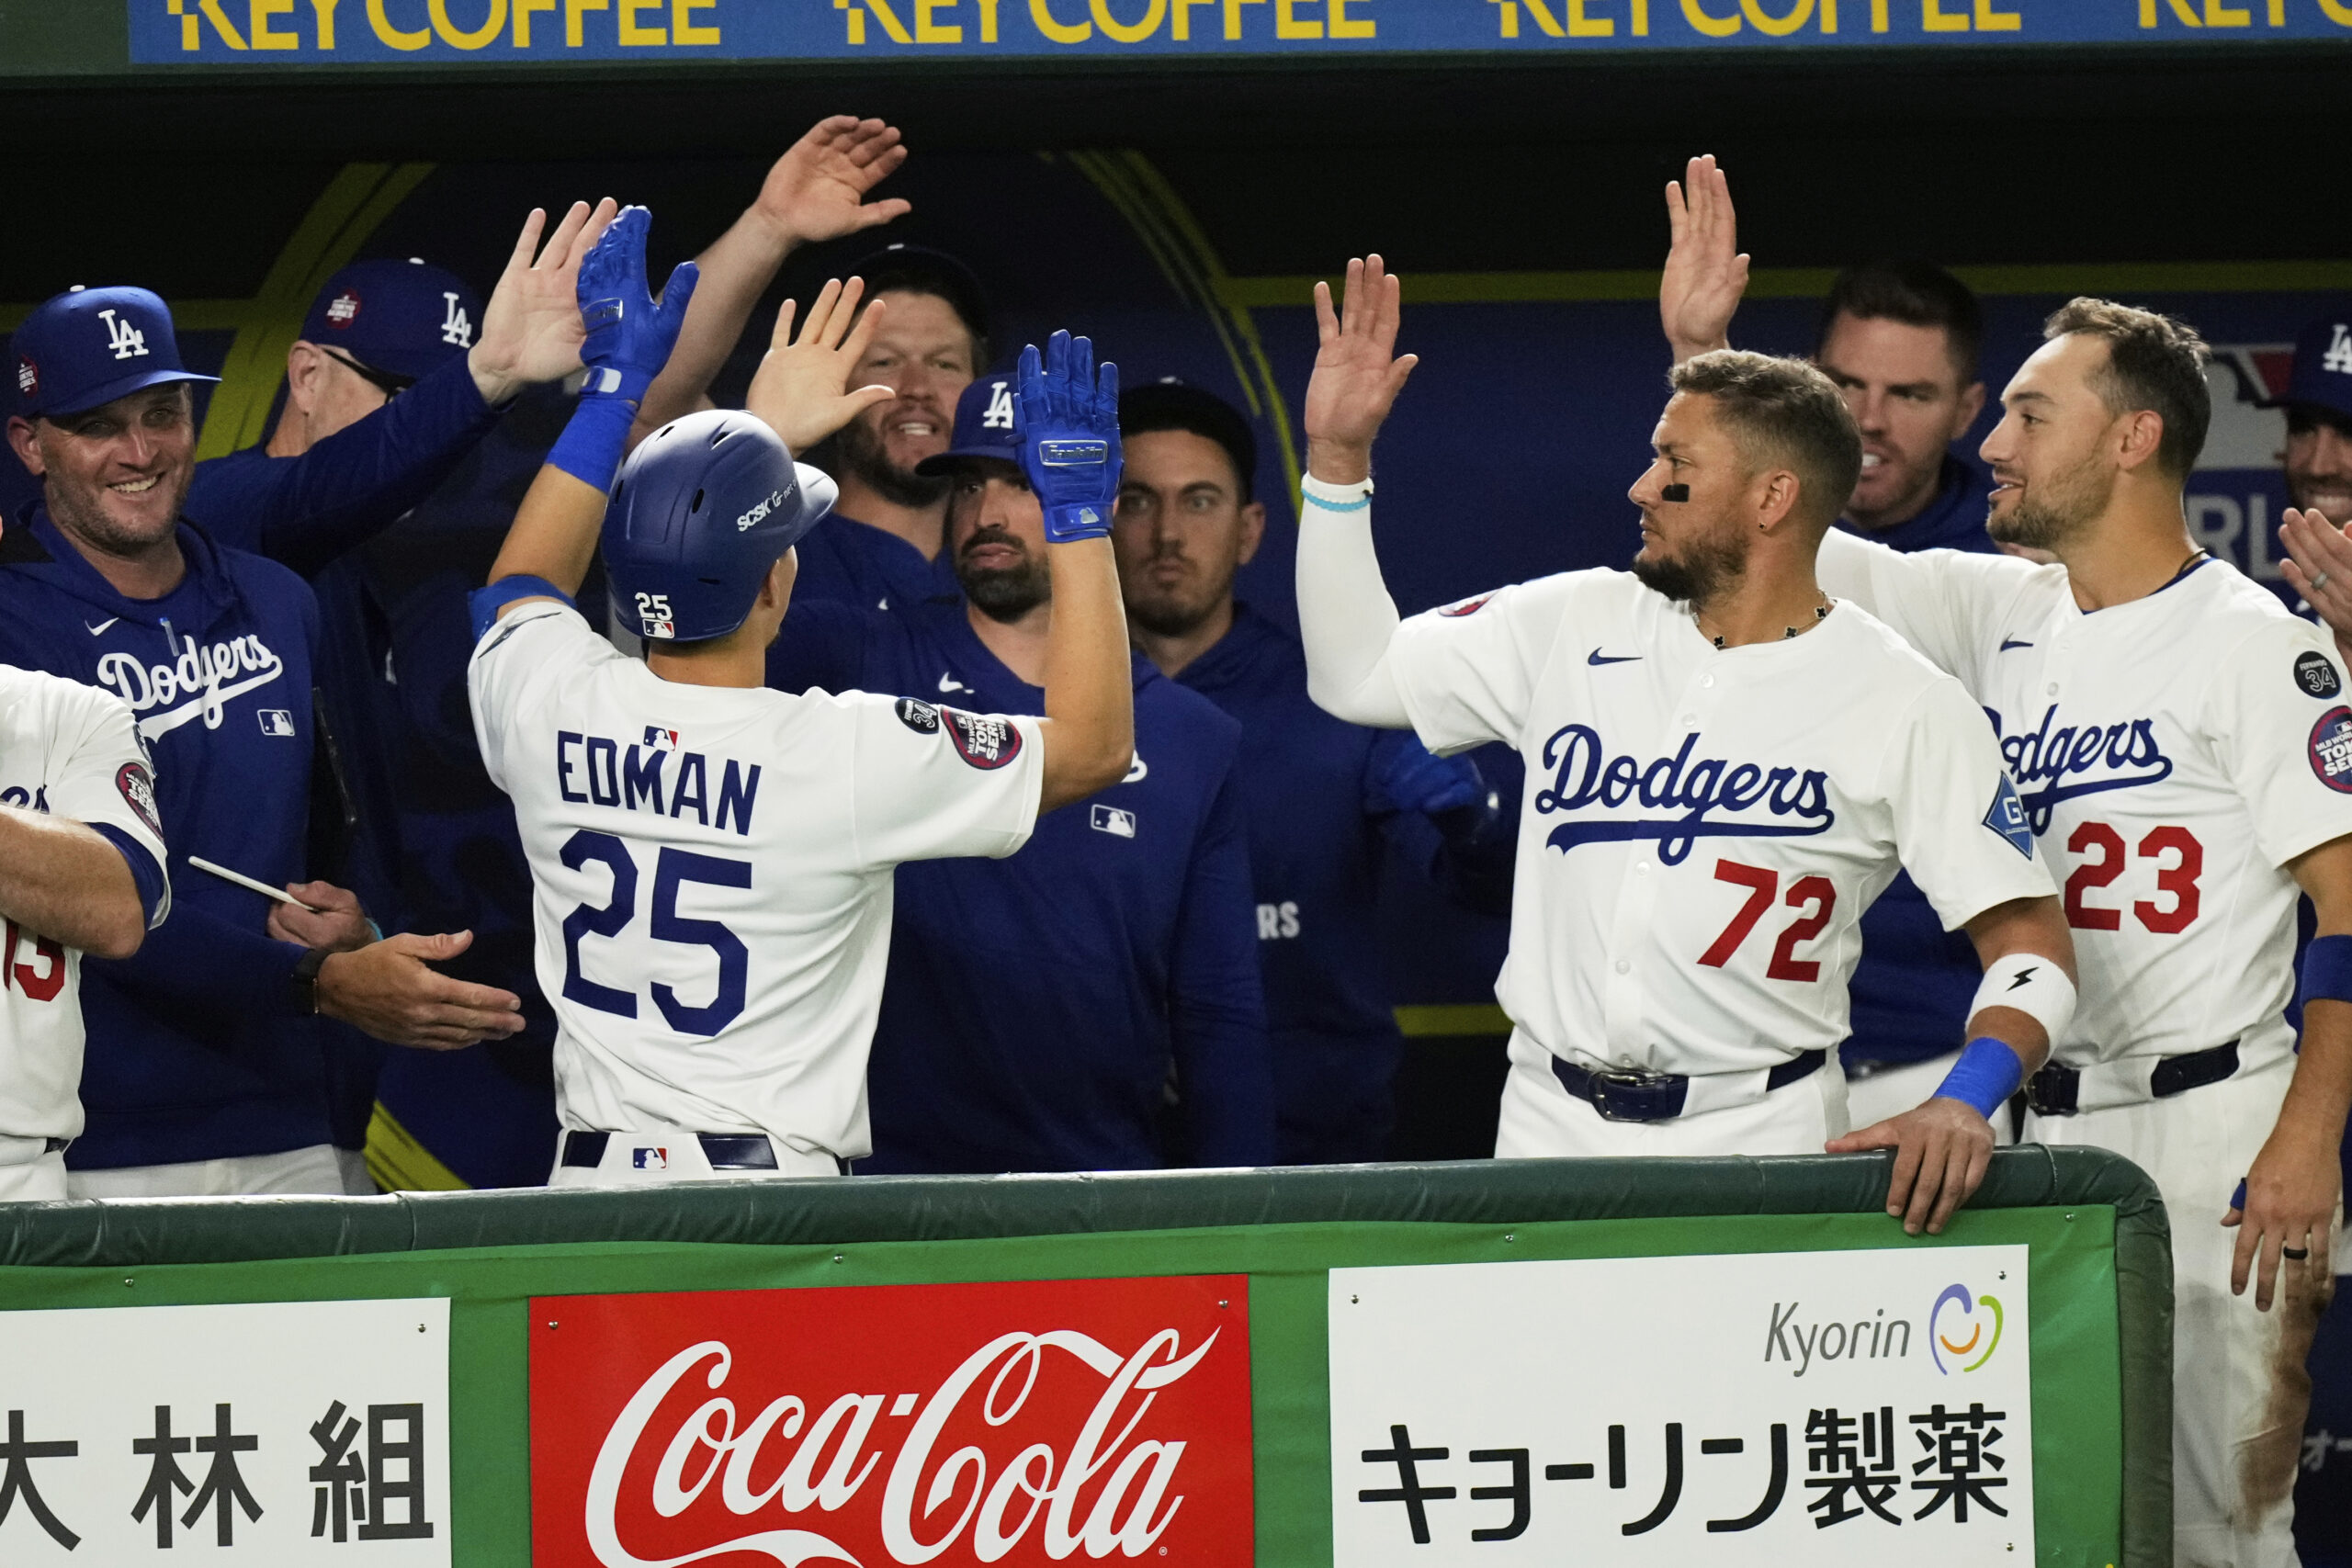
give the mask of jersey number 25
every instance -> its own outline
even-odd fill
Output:
[[[657,981],[649,987],[652,1000],[672,1029],[682,1033],[715,1036],[744,1010],[747,991],[748,951],[740,938],[722,922],[682,917],[676,908],[681,886],[690,883],[746,889],[752,886],[752,863],[664,846],[657,862],[649,930],[653,941],[707,948],[718,955],[718,992],[708,1006],[694,1007],[681,1002],[671,987]],[[561,851],[562,863],[575,872],[593,860],[607,866],[613,878],[609,901],[602,906],[582,902],[563,920],[566,963],[563,996],[583,1006],[630,1019],[638,1016],[638,995],[591,980],[582,968],[581,944],[589,936],[617,938],[635,919],[639,870],[625,841],[612,834],[582,829],[568,840]]]

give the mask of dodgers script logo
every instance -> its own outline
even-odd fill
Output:
[[[202,648],[192,637],[177,639],[182,646],[175,661],[148,666],[128,652],[110,652],[96,661],[97,682],[124,699],[141,717],[138,731],[142,739],[153,739],[200,716],[208,728],[218,729],[228,701],[277,680],[284,671],[282,660],[259,637],[251,634]]]
[[[2011,775],[2016,781],[2031,830],[2037,837],[2048,831],[2054,809],[2064,801],[2092,794],[2154,784],[2168,777],[2175,768],[2154,734],[2153,719],[2125,720],[2108,725],[2058,725],[2058,705],[2047,707],[2036,729],[2013,736],[2001,735],[2001,716],[1988,709]]]
[[[1657,839],[1662,863],[1679,864],[1701,837],[1769,838],[1819,835],[1835,824],[1824,772],[1782,766],[1767,770],[1755,763],[1692,757],[1702,738],[1697,731],[1686,736],[1678,753],[1644,763],[1630,755],[1609,756],[1596,730],[1574,723],[1556,731],[1543,747],[1542,762],[1555,771],[1552,784],[1533,796],[1539,813],[1581,812],[1595,806],[1613,810],[1637,799],[1642,807],[1672,815],[1565,822],[1552,830],[1545,842],[1565,852],[1583,843]],[[1754,816],[1759,809],[1776,821]]]

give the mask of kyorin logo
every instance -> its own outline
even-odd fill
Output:
[[[1955,1283],[1946,1288],[1937,1298],[1929,1314],[1928,1334],[1931,1353],[1939,1372],[1949,1376],[1955,1371],[1973,1373],[1992,1358],[2003,1334],[2004,1314],[2000,1300],[1987,1292],[1973,1298],[1965,1285]],[[1989,1339],[1986,1335],[1987,1325],[1977,1315],[1980,1306],[1990,1314]],[[1948,1305],[1955,1309],[1951,1328],[1943,1324]],[[1973,1353],[1974,1359],[1960,1365],[1961,1359]],[[1953,1337],[1965,1330],[1966,1337],[1956,1342]],[[1946,1354],[1950,1354],[1955,1365],[1946,1365]]]

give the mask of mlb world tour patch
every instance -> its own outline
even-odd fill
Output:
[[[2308,752],[2312,770],[2321,782],[2339,793],[2352,794],[2352,708],[2339,705],[2330,709],[2316,723],[2309,739]]]
[[[116,782],[119,793],[143,823],[160,838],[163,831],[156,805],[153,779],[147,768],[137,762],[128,762],[119,768]]]
[[[949,739],[964,761],[970,766],[986,771],[1001,768],[1013,761],[1022,750],[1022,735],[1016,726],[1002,718],[972,715],[944,707],[935,709],[939,719],[945,721]]]

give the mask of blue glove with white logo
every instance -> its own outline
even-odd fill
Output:
[[[1107,536],[1123,468],[1117,414],[1119,397],[1116,366],[1106,361],[1097,373],[1090,340],[1057,330],[1042,361],[1035,344],[1025,346],[1020,358],[1017,380],[1023,423],[1022,466],[1043,507],[1046,533],[1049,543],[1064,543]]]
[[[575,289],[586,333],[581,352],[588,371],[576,412],[546,461],[599,489],[608,489],[621,461],[639,406],[673,349],[698,279],[698,267],[690,260],[674,269],[659,304],[651,299],[646,274],[646,241],[651,216],[646,208],[634,206],[623,209],[582,262]]]

